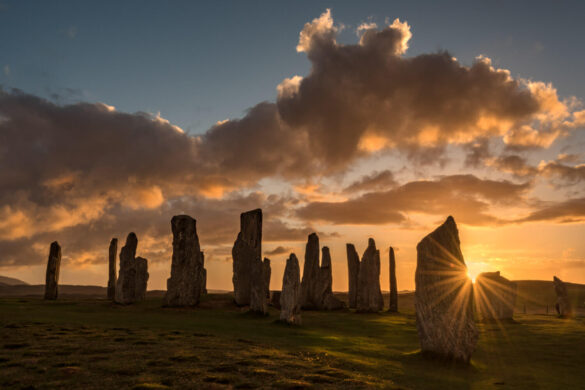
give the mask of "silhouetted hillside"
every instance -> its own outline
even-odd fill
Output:
[[[24,285],[28,285],[28,283],[18,279],[4,276],[0,276],[0,286],[7,286]]]

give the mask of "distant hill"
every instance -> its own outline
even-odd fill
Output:
[[[556,302],[556,296],[553,281],[523,280],[516,280],[518,287],[518,292],[516,306],[516,310],[520,311],[524,310],[524,305],[526,305],[528,311],[533,311],[540,307],[544,310],[548,307],[550,312],[554,311],[554,305]],[[575,308],[585,308],[585,285],[573,283],[566,283],[569,297],[572,303]]]
[[[18,279],[4,276],[0,276],[0,286],[7,286],[24,285],[28,285],[28,283]]]
[[[89,298],[91,297],[100,298],[108,296],[106,287],[97,286],[71,285],[59,285],[59,297],[77,297]],[[45,285],[30,285],[26,284],[14,285],[10,285],[0,284],[0,296],[6,297],[23,296],[40,296],[44,295]],[[164,290],[147,290],[147,296],[152,297],[162,297],[167,292]],[[209,290],[209,293],[225,293],[228,291],[220,290]]]

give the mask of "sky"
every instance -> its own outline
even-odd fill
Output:
[[[413,289],[417,242],[452,214],[458,224],[463,254],[471,274],[499,270],[510,279],[552,279],[553,274],[572,282],[585,283],[585,77],[584,26],[577,16],[585,12],[583,2],[381,2],[154,2],[0,1],[0,274],[42,284],[50,242],[58,239],[63,249],[60,283],[107,285],[107,249],[112,236],[123,242],[131,230],[138,234],[138,255],[149,259],[149,289],[163,289],[170,272],[171,244],[170,218],[183,212],[197,219],[199,240],[206,255],[209,288],[230,290],[232,273],[231,250],[239,229],[239,213],[259,207],[264,210],[263,253],[272,260],[272,289],[279,289],[286,257],[294,251],[302,262],[308,233],[318,232],[321,244],[331,248],[334,290],[347,290],[346,243],[353,243],[360,254],[366,249],[368,236],[375,239],[382,258],[381,288],[388,289],[388,247],[396,248],[398,289]]]

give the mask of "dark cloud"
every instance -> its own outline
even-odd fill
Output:
[[[565,185],[573,185],[585,182],[585,164],[581,164],[573,166],[564,164],[558,160],[556,161],[551,161],[541,164],[539,168],[543,176],[554,178],[560,180]]]
[[[585,221],[585,198],[575,198],[557,202],[547,202],[537,210],[533,212],[528,216],[517,221],[519,222],[555,221],[562,223],[566,223],[581,222]]]
[[[443,177],[433,181],[413,181],[387,191],[373,192],[342,202],[314,202],[298,209],[297,214],[300,218],[310,221],[324,221],[336,224],[373,224],[402,223],[407,221],[407,213],[420,213],[430,215],[447,215],[451,214],[463,223],[471,225],[492,225],[505,222],[489,213],[491,204],[497,204],[508,205],[520,202],[530,187],[528,183],[516,184],[506,181],[483,180],[471,175],[454,175]]]
[[[387,170],[379,172],[374,172],[369,175],[365,175],[358,180],[352,183],[343,189],[343,193],[353,193],[361,191],[367,191],[383,189],[387,189],[393,187],[397,184],[391,171]]]
[[[515,176],[520,178],[529,177],[533,177],[537,175],[539,171],[537,167],[532,166],[528,164],[526,158],[518,155],[502,155],[488,161],[488,165],[494,167],[500,171],[511,174]]]
[[[491,154],[489,146],[489,139],[479,139],[475,141],[464,145],[463,146],[464,150],[466,153],[465,161],[464,163],[466,167],[478,168],[484,166],[486,160],[491,157]]]
[[[266,252],[265,254],[268,255],[272,255],[287,254],[292,252],[293,250],[293,248],[289,247],[278,246],[272,250]]]

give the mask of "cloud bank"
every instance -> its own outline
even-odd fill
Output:
[[[514,79],[509,71],[495,68],[489,58],[480,55],[471,65],[464,65],[447,52],[428,53],[410,57],[406,55],[412,35],[409,23],[398,20],[380,29],[372,23],[358,27],[359,42],[345,45],[337,42],[338,29],[329,10],[302,28],[296,50],[308,57],[312,67],[308,75],[288,77],[277,86],[277,100],[255,104],[242,118],[221,121],[202,134],[193,137],[160,116],[144,113],[122,113],[102,102],[62,105],[16,90],[0,90],[0,265],[44,262],[45,244],[57,238],[68,245],[68,254],[82,263],[96,261],[110,237],[136,230],[148,257],[168,260],[168,222],[173,214],[188,213],[198,218],[202,242],[212,248],[228,245],[235,239],[239,212],[261,206],[266,211],[265,239],[276,242],[301,241],[313,230],[313,224],[404,224],[413,215],[442,216],[453,213],[461,223],[478,226],[510,223],[510,219],[498,215],[498,209],[522,206],[525,214],[514,219],[514,223],[541,221],[583,221],[581,187],[585,177],[583,165],[563,158],[537,164],[528,160],[531,151],[544,150],[584,127],[585,113],[576,99],[560,99],[552,84]],[[445,164],[451,148],[458,148],[465,157],[465,168],[484,169],[501,175],[493,179],[469,173],[450,172],[429,178],[398,179],[395,167],[380,167],[325,194],[342,197],[340,201],[314,201],[290,189],[299,184],[348,176],[355,164],[376,156],[389,155],[403,159],[405,167]],[[563,182],[578,187],[575,197],[553,202],[537,202],[530,195],[537,179]],[[262,187],[265,180],[277,180],[277,188]],[[493,155],[492,144],[498,144],[503,154]]]

